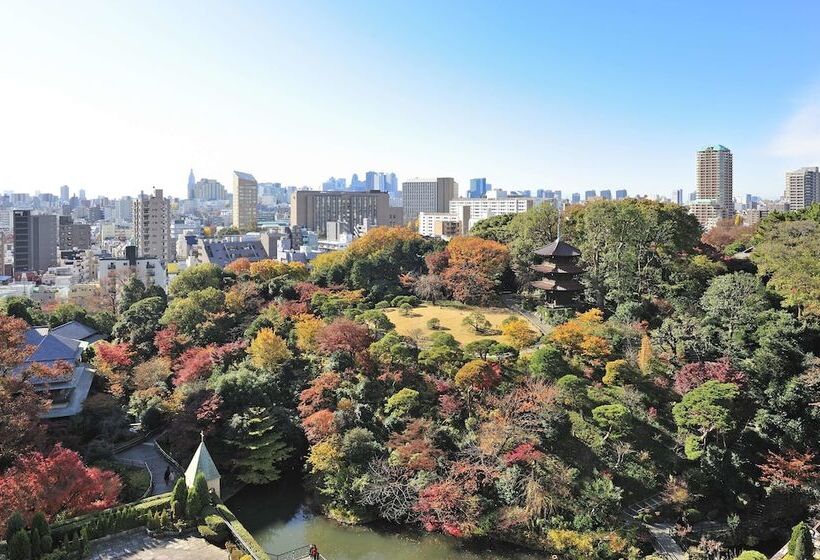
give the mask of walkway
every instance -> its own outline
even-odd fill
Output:
[[[179,474],[175,466],[168,461],[160,452],[155,445],[157,435],[143,442],[114,455],[115,460],[127,464],[135,466],[143,466],[146,464],[151,472],[153,479],[153,487],[150,495],[158,495],[171,491],[176,478]],[[173,476],[169,484],[165,483],[164,479],[165,471],[170,466]]]
[[[160,539],[148,536],[144,531],[124,533],[108,540],[94,541],[91,545],[91,552],[89,558],[93,560],[225,560],[226,556],[225,550],[210,544],[201,538],[193,536],[182,538],[174,538]]]
[[[646,527],[650,534],[653,547],[655,550],[656,555],[666,560],[685,560],[685,552],[681,549],[672,536],[672,527],[670,524],[658,523],[651,524],[645,523],[639,519],[640,515],[656,508],[664,503],[663,493],[658,493],[632,505],[623,509],[622,514],[628,521],[628,523],[639,523]]]
[[[502,293],[500,296],[501,301],[505,307],[523,316],[527,319],[543,333],[541,334],[546,334],[551,330],[551,326],[544,322],[536,313],[526,310],[518,303],[518,299],[515,294],[507,293]]]

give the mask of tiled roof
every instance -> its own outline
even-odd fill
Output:
[[[559,239],[558,239],[547,245],[535,250],[535,254],[541,256],[575,257],[581,256],[581,252],[573,246]]]
[[[96,330],[84,324],[77,321],[72,321],[51,329],[51,333],[63,337],[79,340],[85,340],[98,333]]]

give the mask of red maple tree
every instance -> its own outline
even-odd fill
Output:
[[[60,516],[70,516],[108,508],[116,504],[122,485],[119,476],[112,472],[86,466],[78,454],[57,444],[47,455],[36,451],[17,458],[17,463],[0,476],[0,526],[4,526],[12,513],[18,511],[29,521],[36,511],[42,511],[50,521]]]

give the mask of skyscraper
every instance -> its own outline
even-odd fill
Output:
[[[704,228],[710,228],[720,219],[734,216],[732,153],[729,149],[721,145],[712,145],[697,151],[696,177],[697,181],[697,198],[690,207],[690,211],[694,214]]]
[[[171,261],[175,259],[176,247],[171,238],[171,226],[170,197],[163,197],[163,190],[155,188],[152,195],[141,194],[133,201],[133,224],[134,238],[139,257],[152,257]]]
[[[46,271],[49,267],[57,265],[58,260],[58,217],[54,215],[32,215],[31,210],[13,210],[14,252],[14,266],[15,272],[37,271]]]
[[[684,193],[683,189],[677,189],[675,192],[676,203],[679,205],[683,205],[684,199]]]
[[[448,212],[450,200],[458,197],[458,185],[453,178],[439,178],[435,179],[412,179],[402,183],[402,192],[404,211],[404,220],[408,222],[417,218],[420,212]]]
[[[817,167],[805,167],[797,170],[786,173],[785,193],[785,198],[789,204],[789,210],[801,210],[816,202],[820,202],[820,169]]]
[[[257,228],[258,215],[257,211],[258,193],[258,186],[257,182],[253,176],[245,172],[234,171],[233,184],[233,226],[243,231],[249,231]]]
[[[470,188],[468,192],[468,198],[480,198],[484,197],[487,191],[487,185],[486,178],[474,178],[470,180]]]
[[[196,180],[192,169],[191,168],[188,179],[187,189],[188,197],[187,195],[188,200],[194,199]]]
[[[586,200],[590,200],[595,198],[596,196],[596,191],[594,190],[586,190],[584,194],[584,199]]]
[[[403,225],[402,208],[391,208],[389,204],[389,194],[384,192],[304,191],[295,191],[291,197],[290,222],[292,226],[303,226],[321,236],[327,235],[327,222],[337,222],[343,225],[347,232],[352,233],[366,221],[369,226],[396,226]]]
[[[628,195],[626,189],[619,189],[615,191],[615,196],[616,200],[621,200],[626,199]]]
[[[68,203],[70,198],[70,193],[68,185],[64,185],[60,187],[60,201],[63,203]]]
[[[605,189],[600,191],[600,198],[604,200],[610,200],[612,199],[612,195],[610,190],[609,189]]]

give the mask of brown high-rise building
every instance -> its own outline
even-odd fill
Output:
[[[444,178],[432,179],[413,179],[402,183],[402,195],[405,221],[415,220],[420,212],[431,213],[444,213],[449,211],[450,201],[458,197],[458,185],[453,178]]]
[[[313,231],[320,237],[327,235],[327,222],[338,222],[346,227],[350,233],[356,232],[356,228],[367,222],[368,226],[392,226],[403,225],[403,213],[401,208],[394,208],[389,206],[389,194],[382,191],[351,192],[347,191],[309,191],[303,190],[294,192],[291,198],[290,223],[293,226],[301,226]]]

